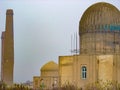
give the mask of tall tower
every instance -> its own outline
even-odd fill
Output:
[[[2,44],[2,55],[1,55],[2,57],[1,60],[2,58],[1,63],[1,80],[5,83],[9,85],[12,85],[13,83],[13,78],[14,64],[14,43],[13,28],[13,11],[12,9],[8,9],[6,13],[6,28],[4,29],[7,29],[3,32],[2,33],[2,38],[1,36]]]

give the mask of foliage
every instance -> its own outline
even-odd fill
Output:
[[[101,81],[98,81],[94,83],[92,83],[85,85],[85,89],[83,90],[120,90],[120,84],[115,81],[111,81],[107,80],[109,81],[105,81],[99,80]]]
[[[43,82],[41,85],[40,83],[40,90],[44,90],[44,88],[46,87]]]
[[[76,90],[76,87],[68,82],[67,84],[66,82],[66,84],[62,86],[60,90]]]
[[[21,84],[14,84],[13,86],[9,86],[2,82],[0,82],[0,90],[32,90],[32,89],[25,86]]]
[[[108,81],[110,80],[106,81],[99,80],[99,81],[92,83],[90,83],[81,88],[78,88],[73,85],[67,84],[63,86],[60,90],[120,90],[120,84],[118,82],[114,81]]]
[[[118,82],[114,81],[105,81],[99,80],[99,81],[92,83],[90,83],[81,88],[78,89],[78,88],[73,85],[68,83],[64,85],[60,88],[54,88],[51,90],[120,90],[120,84]],[[34,90],[30,88],[28,88],[28,87],[21,84],[15,84],[12,86],[8,86],[4,83],[1,83],[0,81],[0,90]],[[45,90],[43,88],[39,88],[41,89],[37,89],[40,90]],[[47,90],[49,90],[48,88]]]
[[[61,86],[61,90],[76,90],[75,86],[73,85],[66,85],[62,87]]]

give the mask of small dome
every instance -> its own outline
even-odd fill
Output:
[[[47,63],[41,68],[41,71],[54,71],[58,70],[58,64],[54,63],[56,62],[51,61]]]
[[[79,23],[79,32],[84,32],[89,30],[93,30],[100,29],[98,28],[104,25],[109,25],[113,24],[111,25],[116,25],[120,24],[120,12],[116,7],[111,4],[103,2],[99,2],[99,3],[94,4],[87,9],[82,16],[81,19]]]

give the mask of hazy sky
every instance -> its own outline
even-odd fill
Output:
[[[0,0],[0,33],[5,30],[5,28],[6,10],[10,8],[14,10],[14,41],[15,53],[14,58],[15,56],[14,71],[14,81],[19,83],[24,82],[28,80],[32,80],[34,75],[35,76],[39,76],[40,74],[40,68],[47,62],[52,60],[58,63],[58,57],[61,56],[66,55],[70,55],[71,45],[71,35],[74,35],[75,32],[78,32],[79,22],[80,19],[84,11],[91,5],[97,2],[104,1],[110,3],[114,5],[119,9],[120,9],[120,0]],[[0,41],[0,45],[1,47],[1,43]]]

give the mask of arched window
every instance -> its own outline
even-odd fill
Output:
[[[82,79],[86,79],[87,77],[87,67],[86,66],[82,66],[81,70],[82,72],[81,71],[82,75]]]

